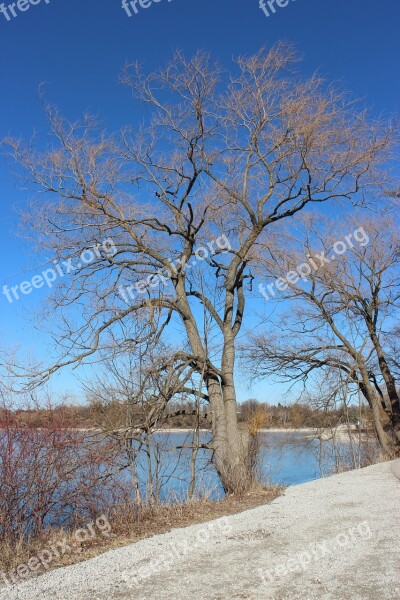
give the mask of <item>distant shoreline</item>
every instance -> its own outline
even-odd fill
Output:
[[[296,432],[315,433],[319,431],[318,428],[261,428],[259,431],[262,433],[292,433]],[[161,429],[155,430],[155,433],[192,433],[196,431],[195,429],[191,428],[170,428],[166,429]],[[200,428],[198,432],[210,432],[211,434],[211,429]]]
[[[356,435],[360,432],[355,428],[348,429],[347,427],[335,428],[314,428],[310,427],[294,428],[263,428],[259,429],[259,433],[280,433],[284,434],[305,433],[312,435],[316,435],[323,439],[327,439],[331,437],[340,437],[347,436],[350,434]],[[186,427],[184,428],[178,428],[165,428],[153,430],[153,433],[162,434],[173,434],[184,433],[188,434],[195,433],[196,429]],[[98,434],[102,433],[102,430],[97,428],[72,427],[68,428],[63,428],[64,431],[89,433]],[[211,429],[200,428],[198,433],[212,433]],[[36,430],[47,430],[43,427],[37,427]],[[26,428],[22,425],[21,429]],[[3,429],[1,426],[0,431]]]

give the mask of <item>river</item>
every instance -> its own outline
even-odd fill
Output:
[[[351,459],[351,451],[350,444],[343,441],[335,444],[329,441],[322,443],[309,432],[270,432],[261,434],[260,472],[264,482],[275,485],[296,485],[317,479],[334,473],[338,467]],[[153,468],[157,475],[162,499],[186,498],[190,477],[190,467],[191,449],[186,447],[191,445],[191,434],[185,432],[163,433],[155,434],[155,447],[159,456],[158,468],[153,460]],[[221,497],[223,493],[214,468],[210,460],[210,452],[206,450],[198,450],[197,462],[196,490],[199,495],[206,495],[214,499]],[[138,474],[143,486],[147,480],[147,465],[144,460],[139,466]],[[210,438],[209,433],[202,433],[201,438],[202,443],[207,443]]]

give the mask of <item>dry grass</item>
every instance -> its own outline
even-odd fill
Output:
[[[2,545],[0,560],[0,571],[7,573],[14,570],[21,564],[27,564],[30,558],[38,556],[44,549],[49,548],[65,538],[72,550],[53,560],[49,566],[50,569],[73,564],[96,556],[108,550],[124,546],[155,535],[168,532],[173,529],[190,525],[203,523],[220,517],[238,513],[271,502],[282,493],[283,488],[277,487],[259,487],[242,497],[230,496],[218,501],[203,500],[181,503],[152,506],[147,506],[140,508],[127,506],[114,510],[108,517],[112,533],[109,537],[98,534],[90,541],[78,543],[73,532],[67,532],[63,530],[52,530],[38,539],[32,539],[16,544]],[[36,572],[42,574],[43,568]],[[26,580],[18,577],[18,581]]]

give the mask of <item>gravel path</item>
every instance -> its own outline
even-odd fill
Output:
[[[0,599],[83,600],[133,599],[138,600],[269,600],[400,600],[400,480],[400,464],[384,463],[289,488],[284,495],[270,504],[205,524],[179,529],[109,552],[83,563],[54,571],[22,584],[5,588],[0,594]]]

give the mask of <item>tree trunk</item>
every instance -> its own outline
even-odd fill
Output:
[[[216,469],[226,494],[241,494],[249,487],[251,479],[249,473],[246,449],[246,445],[242,439],[238,426],[236,396],[233,376],[235,356],[234,345],[234,338],[226,311],[226,325],[224,333],[224,345],[222,356],[220,375],[218,375],[211,369],[206,368],[209,358],[201,338],[185,292],[184,282],[182,278],[176,281],[177,301],[193,354],[202,358],[203,363],[201,367],[208,395],[212,418],[213,458]]]
[[[362,380],[361,390],[367,401],[371,409],[375,429],[381,448],[388,457],[393,458],[397,456],[399,452],[399,445],[395,439],[390,437],[386,432],[383,426],[381,414],[381,402],[377,397],[370,383],[368,373],[363,365],[360,369]]]
[[[383,451],[391,458],[393,458],[397,455],[396,444],[388,435],[384,429],[381,418],[380,403],[376,396],[374,394],[372,400],[368,402],[371,407],[374,425],[380,445]]]
[[[377,336],[371,325],[370,326],[370,336],[377,353],[380,370],[385,383],[386,388],[389,399],[391,412],[390,416],[393,433],[400,447],[400,399],[396,387],[396,383],[388,364],[383,349]]]
[[[240,494],[247,490],[251,481],[247,461],[246,444],[238,426],[236,400],[232,396],[232,389],[225,386],[221,387],[218,381],[208,384],[208,391],[212,415],[213,454],[214,463],[224,489],[227,494]]]

